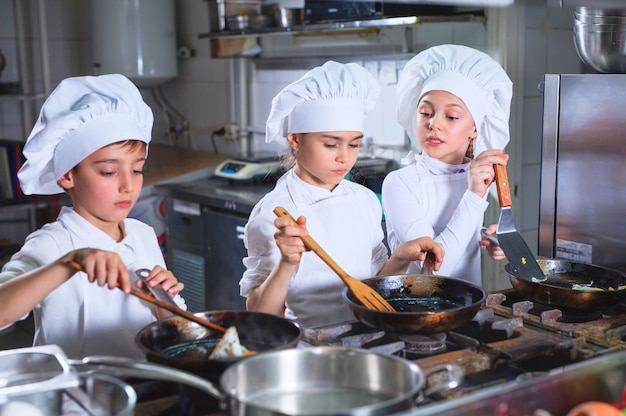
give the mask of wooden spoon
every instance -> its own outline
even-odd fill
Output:
[[[158,306],[201,325],[222,333],[226,333],[226,328],[223,327],[197,316],[192,313],[170,304],[157,299],[150,295],[131,288],[131,294],[143,300]],[[84,271],[81,265],[74,261],[70,261],[66,264],[78,271]]]
[[[339,266],[322,248],[310,235],[300,237],[306,246],[316,254],[340,277],[343,282],[352,292],[357,299],[366,307],[370,309],[381,311],[395,312],[395,310],[383,297],[372,288],[359,280],[352,277]],[[274,209],[274,213],[279,217],[290,219],[296,226],[299,226],[295,219],[289,213],[285,208],[279,206]]]

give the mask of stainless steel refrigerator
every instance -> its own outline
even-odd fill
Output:
[[[538,255],[594,264],[626,271],[626,74],[587,74],[583,75],[549,74],[545,76],[543,92],[543,132]]]

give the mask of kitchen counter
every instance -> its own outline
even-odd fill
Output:
[[[194,179],[188,176],[195,174],[201,177],[208,176],[212,171],[214,167],[229,158],[225,155],[205,151],[180,148],[169,146],[150,143],[148,159],[144,171],[144,187],[148,187],[155,184],[168,182],[174,180],[178,181]]]

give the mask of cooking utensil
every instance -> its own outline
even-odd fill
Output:
[[[112,415],[119,416],[132,415],[136,400],[135,391],[126,383],[101,374],[79,373],[70,364],[64,352],[56,345],[44,345],[39,346],[0,351],[1,368],[0,373],[0,415],[34,414],[48,416],[66,414]],[[64,400],[63,394],[68,395],[73,400]]]
[[[168,292],[163,288],[161,284],[154,286],[149,286],[147,278],[150,272],[150,269],[136,269],[136,274],[143,283],[145,288],[147,288],[154,298],[178,308],[178,306]]]
[[[398,334],[431,334],[443,332],[459,327],[472,320],[486,298],[486,292],[480,287],[464,280],[448,277],[429,275],[414,274],[410,275],[380,276],[363,280],[363,283],[375,290],[394,306],[397,312],[393,314],[377,311],[363,307],[350,291],[344,290],[343,295],[357,319],[370,327]]]
[[[158,364],[134,362],[116,357],[87,357],[76,364],[82,371],[95,371],[116,376],[161,380],[191,386],[218,399],[229,415],[304,415],[308,416],[323,415],[386,415],[408,409],[428,396],[444,390],[455,388],[464,378],[464,370],[458,365],[437,366],[425,372],[416,364],[396,357],[364,350],[340,347],[314,347],[282,350],[260,354],[230,366],[219,379],[219,387],[188,372],[169,368]],[[431,375],[437,375],[437,385],[425,390],[426,381]]]
[[[416,364],[394,356],[379,354],[364,350],[339,347],[315,347],[278,351],[257,356],[231,367],[225,371],[220,380],[220,385],[229,397],[232,409],[236,407],[243,414],[286,415],[386,415],[411,408],[413,404],[436,392],[456,387],[463,378],[463,370],[457,366],[437,367],[425,374]],[[441,377],[449,382],[427,391],[423,390],[426,379],[432,373],[447,371],[448,377]]]
[[[229,366],[242,359],[248,359],[252,356],[235,357],[216,360],[208,358],[212,350],[221,339],[222,333],[177,316],[173,316],[148,325],[136,333],[135,342],[145,354],[148,361],[159,363],[198,374],[208,379],[215,379]],[[236,326],[241,344],[258,354],[274,350],[296,347],[302,335],[302,329],[299,323],[277,316],[265,313],[245,311],[210,311],[197,314],[202,318],[222,327]]]
[[[542,282],[532,282],[520,277],[519,273],[509,263],[504,268],[509,275],[512,287],[525,298],[540,303],[553,306],[560,309],[578,311],[588,311],[599,310],[610,307],[626,302],[626,274],[621,271],[585,263],[553,259],[539,259],[538,264],[546,274],[546,280]]]
[[[194,322],[225,334],[226,330],[227,329],[204,319],[178,307],[173,300],[170,302],[165,302],[135,289],[131,289],[131,294],[143,300],[156,305],[169,311],[179,316],[181,316]],[[74,261],[69,261],[68,264],[69,265],[78,271],[84,271],[81,265]],[[169,297],[166,291],[165,295]],[[139,275],[139,270],[137,274]]]
[[[529,281],[544,281],[546,278],[543,272],[537,263],[535,257],[521,235],[517,232],[513,217],[511,195],[506,166],[495,164],[494,167],[499,204],[501,208],[496,235],[497,235],[498,243],[504,252],[510,264],[517,270],[520,277]]]
[[[316,254],[340,277],[342,281],[350,290],[358,300],[366,307],[372,309],[381,311],[394,312],[394,308],[381,296],[375,291],[360,281],[352,277],[339,266],[319,245],[310,235],[300,237],[306,246]],[[274,209],[274,213],[280,217],[290,219],[297,227],[298,225],[296,221],[285,208],[279,206]]]

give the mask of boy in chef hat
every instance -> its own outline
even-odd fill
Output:
[[[404,273],[410,261],[424,258],[423,249],[436,252],[439,268],[443,255],[441,247],[429,238],[421,238],[399,246],[389,258],[381,225],[382,208],[375,194],[367,188],[344,179],[356,161],[363,136],[363,127],[366,114],[374,108],[379,92],[379,85],[366,69],[354,63],[344,64],[330,61],[308,72],[300,79],[284,88],[273,100],[266,127],[266,141],[286,140],[294,156],[295,163],[278,181],[274,190],[267,194],[254,208],[245,229],[244,242],[249,254],[243,261],[247,269],[240,282],[241,294],[246,297],[248,310],[271,313],[297,319],[305,328],[354,319],[346,302],[340,297],[344,286],[338,276],[313,253],[307,252],[300,238],[309,232],[316,240],[351,276],[361,279],[381,274]],[[286,208],[297,220],[297,224],[283,218],[277,218],[273,211],[278,205]]]
[[[29,235],[20,251],[4,266],[0,275],[0,325],[10,322],[33,310],[35,326],[34,345],[58,344],[69,357],[77,358],[89,355],[117,355],[140,359],[145,358],[133,342],[138,330],[160,317],[164,312],[127,294],[137,279],[134,271],[140,268],[150,268],[150,285],[162,284],[183,308],[184,302],[178,293],[183,287],[166,267],[153,228],[127,217],[142,190],[143,172],[154,117],[134,84],[121,74],[69,78],[62,81],[43,104],[40,115],[24,147],[25,163],[18,173],[21,186],[25,194],[47,195],[68,192],[73,207],[62,207],[57,219]]]
[[[507,165],[508,156],[501,151],[509,141],[509,128],[508,124],[512,94],[512,83],[502,67],[489,56],[472,48],[456,45],[441,45],[423,51],[409,61],[400,74],[398,84],[398,121],[405,129],[418,155],[411,154],[411,164],[389,174],[383,182],[382,200],[385,211],[389,245],[393,248],[419,235],[428,235],[445,247],[446,261],[438,272],[443,275],[458,277],[481,286],[480,245],[486,246],[490,255],[497,260],[505,258],[501,249],[479,236],[487,206],[487,191],[494,178],[493,164]],[[419,272],[421,265],[417,261],[408,268],[410,273]],[[495,224],[487,232],[495,234]]]

